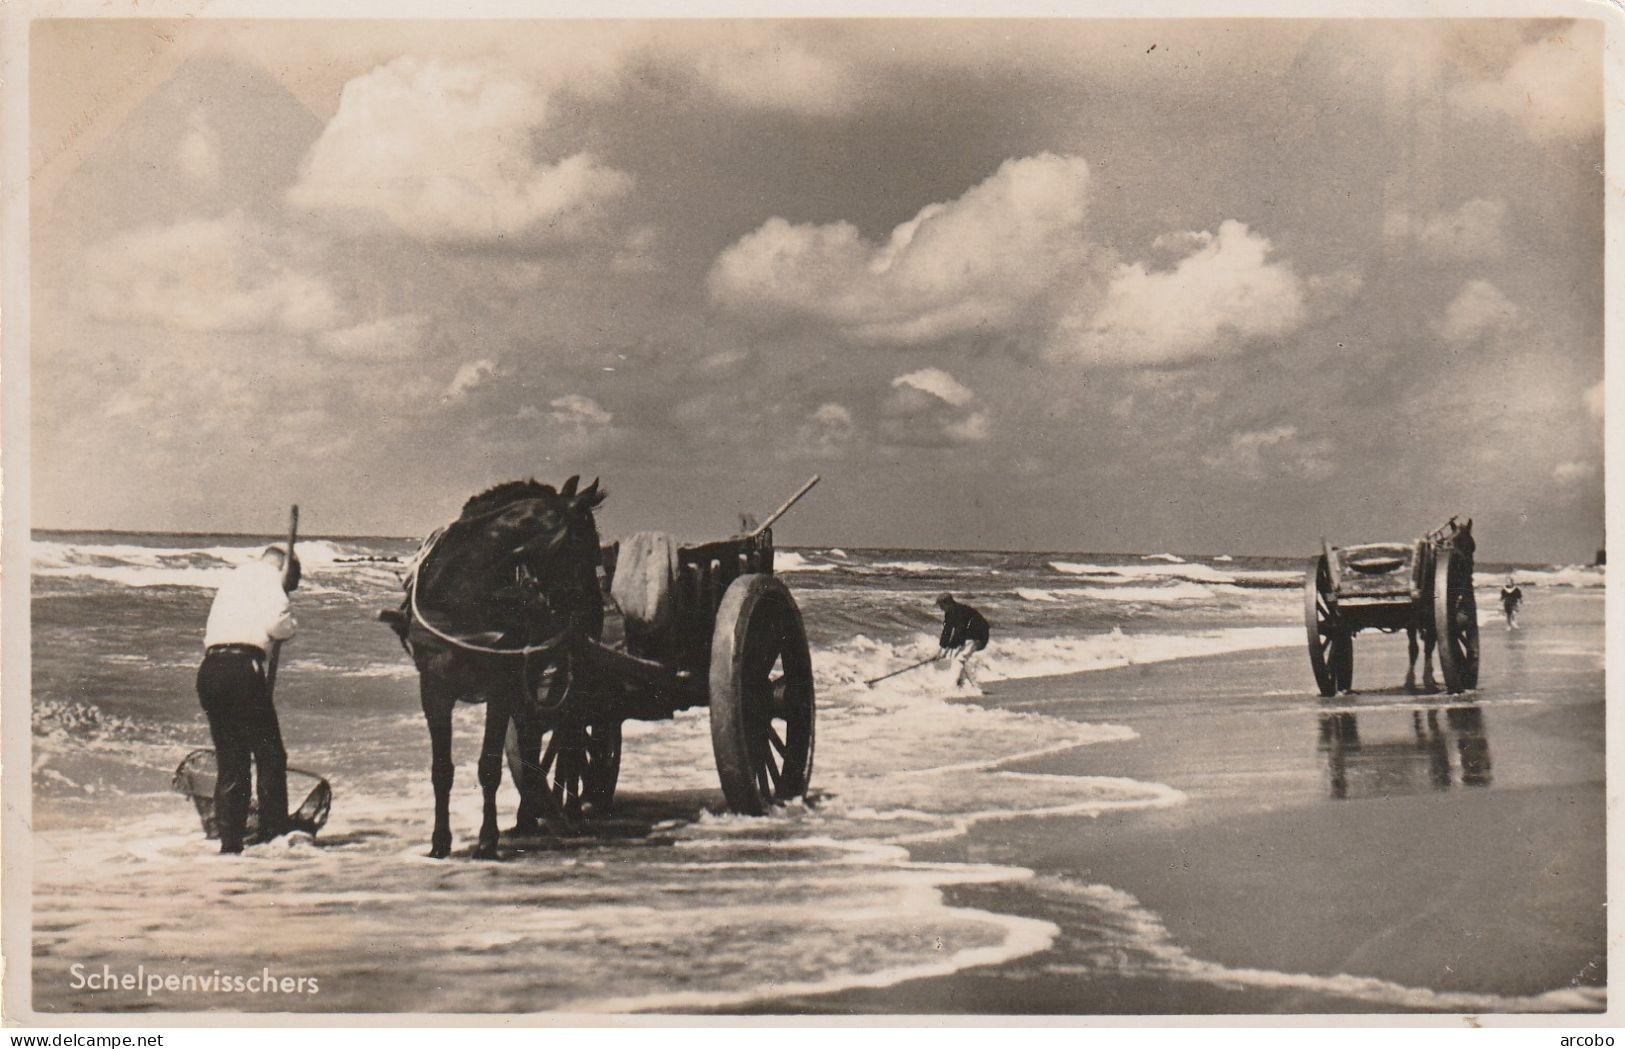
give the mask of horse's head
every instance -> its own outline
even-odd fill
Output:
[[[531,644],[567,632],[597,633],[603,618],[597,579],[599,541],[592,511],[606,499],[597,482],[578,492],[578,478],[572,477],[560,491],[531,480],[504,483],[468,500],[458,521],[449,526],[420,570],[418,596],[423,607],[438,609],[467,632],[498,633],[507,645]]]

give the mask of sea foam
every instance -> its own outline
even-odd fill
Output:
[[[1094,577],[1104,580],[1144,581],[1150,579],[1176,579],[1198,583],[1284,587],[1301,585],[1303,573],[1293,570],[1252,570],[1230,569],[1221,571],[1210,566],[1194,563],[1123,565],[1109,565],[1051,560],[1049,568],[1066,575]]]

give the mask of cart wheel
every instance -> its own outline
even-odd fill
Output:
[[[1433,596],[1437,645],[1447,693],[1457,693],[1477,688],[1480,648],[1475,596],[1473,586],[1471,562],[1458,551],[1451,551],[1447,556],[1436,559]]]
[[[804,796],[810,779],[814,744],[815,696],[809,647],[800,613],[790,592],[777,578],[766,574],[744,574],[731,582],[720,603],[712,642],[709,683],[711,735],[721,784],[730,809],[740,813],[760,816],[775,804]]]
[[[1340,628],[1331,591],[1329,566],[1323,554],[1311,561],[1304,583],[1305,617],[1310,663],[1320,694],[1324,697],[1334,696],[1352,677],[1352,640]]]
[[[618,721],[594,724],[557,726],[544,734],[539,764],[546,788],[553,800],[552,809],[563,812],[570,820],[580,820],[585,809],[593,815],[603,815],[611,809],[618,779],[621,751],[621,725]],[[510,730],[509,769],[518,769],[518,756],[514,738]],[[532,818],[540,818],[543,813],[532,813]]]

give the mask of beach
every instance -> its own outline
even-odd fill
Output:
[[[57,535],[36,538],[33,615],[32,1002],[39,1014],[300,1012],[739,1015],[1090,1015],[1593,1012],[1604,1007],[1603,573],[1560,566],[1511,566],[1531,594],[1523,631],[1507,634],[1489,608],[1494,577],[1481,578],[1482,689],[1462,697],[1405,693],[1404,636],[1362,635],[1356,644],[1355,695],[1321,700],[1306,662],[1297,559],[822,549],[779,552],[778,568],[807,619],[819,698],[817,753],[810,796],[763,819],[729,814],[720,792],[704,708],[628,725],[615,811],[572,838],[505,838],[498,864],[470,859],[482,803],[474,774],[483,710],[462,706],[455,716],[452,858],[427,858],[432,794],[415,671],[375,612],[396,602],[408,540],[317,540],[302,546],[301,633],[288,647],[276,695],[292,764],[331,779],[334,815],[324,829],[221,858],[168,777],[187,752],[209,740],[191,688],[210,587],[257,548],[244,537]],[[865,686],[935,645],[936,593],[968,593],[996,625],[978,691],[931,667]],[[517,797],[506,782],[498,796],[501,825],[511,825]],[[131,973],[134,989],[89,979]]]
[[[1186,805],[1081,818],[1023,818],[982,823],[951,845],[921,853],[937,861],[1022,864],[1035,871],[1032,884],[949,891],[950,899],[1054,921],[1064,930],[1052,949],[1010,963],[877,990],[765,1003],[765,1012],[971,1014],[1190,1014],[1603,1009],[1607,973],[1602,665],[1599,656],[1577,654],[1599,625],[1577,617],[1510,633],[1491,623],[1483,635],[1486,690],[1468,699],[1406,694],[1403,638],[1363,637],[1356,647],[1366,691],[1324,702],[1307,694],[1303,653],[1284,649],[1010,683],[981,703],[1127,724],[1137,739],[1005,767],[1011,775],[1088,775],[1108,762],[1114,775],[1154,776],[1187,796]],[[1102,947],[1097,928],[1066,930],[1077,896],[1116,897],[1121,916],[1116,945]],[[1112,949],[1157,953],[1164,968],[1154,975],[1127,979]],[[1341,717],[1344,739],[1329,739],[1322,726]],[[1342,761],[1343,797],[1334,795],[1332,766]]]

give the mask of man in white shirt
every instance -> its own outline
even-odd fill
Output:
[[[296,630],[287,593],[297,586],[301,568],[296,555],[285,571],[286,555],[282,546],[270,546],[256,560],[240,566],[228,576],[215,595],[205,630],[205,655],[197,676],[197,690],[213,736],[217,763],[215,810],[222,853],[241,853],[248,810],[251,760],[257,774],[260,840],[268,840],[285,832],[289,823],[286,774],[286,754],[266,678],[266,663],[271,642],[290,639]]]

